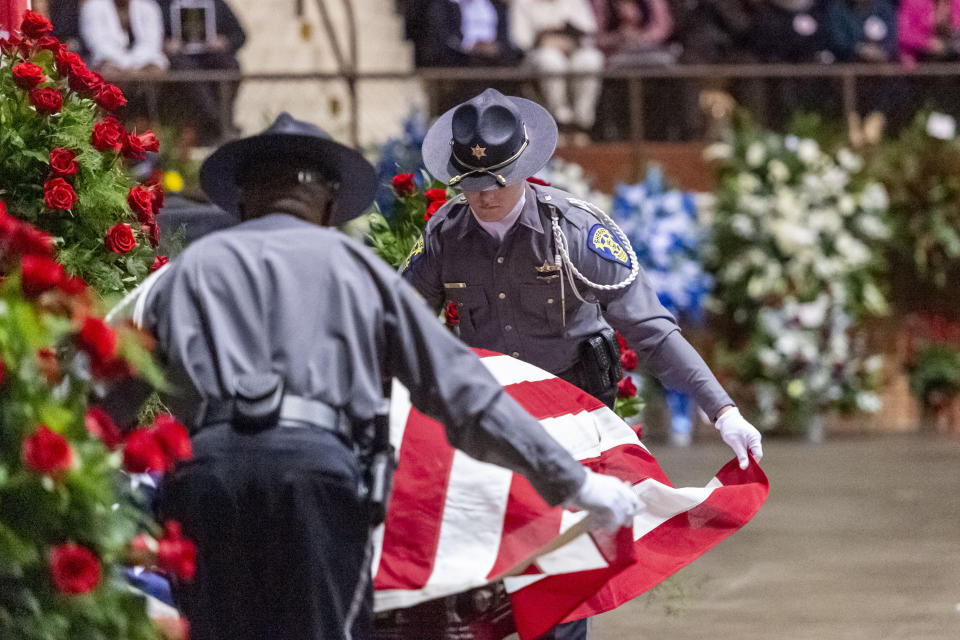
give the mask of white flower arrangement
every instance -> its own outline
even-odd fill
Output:
[[[831,153],[814,140],[743,128],[729,142],[712,145],[709,156],[720,163],[711,245],[704,252],[709,268],[716,275],[716,286],[708,307],[732,320],[720,346],[742,382],[749,384],[757,420],[767,428],[782,427],[796,417],[831,408],[868,411],[879,409],[879,399],[874,392],[879,373],[878,359],[864,352],[865,346],[855,330],[855,323],[866,316],[886,312],[886,301],[875,280],[879,264],[878,245],[891,234],[887,219],[888,196],[883,186],[866,175],[864,159],[846,147]]]

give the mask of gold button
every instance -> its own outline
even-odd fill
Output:
[[[520,355],[519,352],[514,352],[510,354],[512,355],[511,356],[515,358],[519,358]]]
[[[553,298],[549,298],[546,300],[547,304],[554,304],[554,300]]]
[[[497,262],[498,264],[502,264],[504,261],[504,257],[501,256],[497,258]]]
[[[509,325],[505,325],[504,330],[508,332],[513,330],[513,329],[512,325],[507,324]]]
[[[501,299],[501,300],[506,298],[506,294],[504,292],[500,292],[498,295],[498,298]]]

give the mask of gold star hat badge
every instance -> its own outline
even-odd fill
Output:
[[[478,144],[472,148],[471,147],[471,152],[474,157],[478,159],[482,158],[486,156],[486,148],[481,146]]]

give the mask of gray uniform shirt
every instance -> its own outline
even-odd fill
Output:
[[[435,308],[451,300],[458,304],[460,337],[470,346],[495,350],[527,361],[556,374],[568,370],[576,363],[582,340],[612,325],[638,353],[644,366],[668,387],[690,393],[712,418],[732,401],[702,359],[680,334],[675,318],[662,305],[644,272],[627,288],[609,291],[592,289],[578,281],[578,288],[586,303],[580,302],[566,283],[565,309],[561,308],[560,272],[552,268],[556,252],[549,212],[557,211],[573,264],[593,283],[616,284],[631,273],[626,253],[593,213],[569,203],[570,194],[556,189],[528,184],[523,208],[517,221],[499,243],[478,224],[462,196],[453,200],[435,213],[401,273]]]
[[[172,388],[171,407],[180,418],[191,422],[201,398],[222,399],[233,395],[237,375],[273,370],[284,376],[288,392],[340,408],[360,421],[372,418],[383,404],[382,379],[396,376],[409,390],[413,406],[444,424],[450,444],[478,459],[504,466],[525,476],[548,502],[556,504],[573,495],[582,483],[585,470],[505,392],[475,355],[439,323],[412,289],[399,276],[366,249],[335,230],[318,227],[288,215],[274,214],[202,238],[183,251],[147,294],[144,326],[153,332]]]

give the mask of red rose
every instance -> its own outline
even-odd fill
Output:
[[[192,449],[189,434],[184,426],[179,423],[171,414],[162,414],[157,416],[152,427],[154,436],[166,455],[168,468],[172,468],[174,462],[189,459],[192,455]]]
[[[26,10],[20,27],[20,31],[29,38],[38,39],[43,37],[53,29],[52,25],[46,17],[39,13],[30,10]]]
[[[141,231],[148,239],[152,247],[158,247],[160,240],[160,233],[159,226],[154,222],[151,223],[141,224]]]
[[[85,418],[85,425],[88,432],[100,440],[111,450],[115,450],[122,444],[123,440],[120,430],[109,415],[102,409],[98,407],[92,407],[87,410]]]
[[[95,94],[98,88],[103,82],[103,77],[84,66],[75,63],[69,71],[68,86],[75,92],[87,94]],[[69,60],[72,65],[74,63],[73,59],[64,56],[65,61]]]
[[[15,33],[10,33],[6,39],[0,39],[0,52],[7,55],[14,55],[23,42],[20,36]]]
[[[81,57],[77,53],[69,51],[64,48],[54,51],[54,55],[58,71],[62,77],[73,74],[82,69],[87,70],[86,64]]]
[[[55,58],[61,53],[66,51],[66,47],[62,44],[60,40],[54,36],[50,35],[45,35],[37,40],[36,47],[39,50],[49,50],[55,54]]]
[[[59,113],[62,108],[63,100],[61,93],[57,89],[49,88],[38,88],[29,92],[30,103],[34,106],[38,113],[49,114],[54,114]]]
[[[126,558],[129,563],[135,566],[152,567],[156,565],[156,556],[158,544],[156,540],[150,536],[145,534],[140,534],[133,539],[130,544],[130,550]]]
[[[193,579],[196,570],[195,549],[193,542],[183,536],[178,522],[168,521],[165,525],[165,536],[158,541],[157,550],[157,565],[159,569],[171,573],[179,579],[185,581],[189,581]]]
[[[58,384],[61,378],[58,359],[55,351],[51,348],[44,348],[37,351],[36,358],[37,365],[47,382],[53,385]]]
[[[153,220],[153,195],[150,189],[140,186],[133,186],[129,191],[127,197],[128,204],[139,220],[143,224],[150,224]]]
[[[627,344],[625,339],[623,337],[619,332],[616,332],[616,335],[621,352],[627,348]]]
[[[158,212],[164,207],[164,189],[158,184],[155,183],[149,186],[153,200],[153,211]]]
[[[111,150],[116,151],[120,151],[123,145],[123,141],[126,134],[125,130],[115,118],[108,116],[101,121],[94,124],[91,139],[92,145],[98,150],[103,152]]]
[[[62,266],[51,258],[43,255],[25,255],[21,262],[21,269],[22,275],[21,286],[24,294],[30,297],[34,297],[59,285],[65,276]]]
[[[66,275],[59,285],[60,290],[66,294],[72,296],[81,294],[86,290],[87,286],[84,280],[76,276]]]
[[[103,83],[97,90],[95,100],[98,105],[106,111],[111,112],[126,104],[126,100],[121,90],[115,85],[108,83]]]
[[[124,138],[122,151],[124,156],[133,160],[143,160],[146,156],[146,152],[139,137],[131,133],[127,133]]]
[[[459,313],[458,308],[455,302],[451,301],[447,303],[444,312],[445,323],[450,326],[456,326],[459,322]]]
[[[94,589],[100,583],[100,565],[95,553],[84,547],[71,542],[53,548],[51,552],[50,564],[52,579],[58,590],[67,594],[84,594]]]
[[[551,186],[551,183],[536,177],[529,177],[525,180],[530,183],[542,186]]]
[[[44,200],[47,207],[56,210],[69,210],[77,202],[77,195],[71,185],[65,179],[58,177],[48,179],[44,185]]]
[[[391,181],[393,187],[399,195],[412,195],[416,190],[413,173],[403,173],[394,176]]]
[[[621,363],[624,369],[630,371],[634,370],[637,366],[638,362],[638,357],[636,352],[631,349],[624,349],[621,356]]]
[[[167,460],[162,447],[152,429],[138,429],[126,436],[124,444],[123,463],[126,470],[132,473],[165,472],[167,468]]]
[[[1,386],[4,382],[6,377],[6,368],[5,364],[1,359],[0,362],[0,384]]]
[[[429,221],[439,208],[440,208],[446,203],[441,200],[435,200],[429,203],[427,210],[424,215],[425,220]]]
[[[618,397],[625,398],[634,397],[637,393],[637,389],[631,377],[629,376],[625,376],[618,382]]]
[[[106,247],[111,251],[120,254],[126,253],[132,250],[136,247],[136,241],[131,228],[129,224],[123,223],[117,223],[108,229],[105,240]]]
[[[50,235],[26,223],[18,223],[9,236],[9,250],[21,256],[36,255],[53,257],[53,241]]]
[[[425,195],[428,201],[445,201],[447,198],[447,192],[445,188],[433,188],[425,191]]]
[[[91,359],[103,362],[110,360],[115,357],[117,346],[117,336],[115,330],[105,323],[101,318],[89,317],[84,320],[78,335],[79,347],[91,356]]]
[[[54,432],[44,425],[40,425],[34,433],[23,441],[22,455],[25,464],[36,472],[49,474],[68,469],[71,465],[73,460],[73,453],[66,438],[59,434]]]
[[[76,174],[78,170],[78,166],[75,161],[76,155],[73,151],[62,147],[58,147],[51,150],[49,160],[52,173],[56,176],[60,177],[64,177]]]
[[[155,259],[149,268],[149,272],[152,273],[156,271],[168,263],[168,256],[156,256]]]
[[[15,84],[22,89],[29,90],[35,89],[38,85],[46,80],[42,67],[38,65],[27,62],[21,62],[13,67],[12,71]]]
[[[155,153],[159,152],[159,141],[158,139],[152,130],[148,130],[138,136],[139,139],[143,147],[146,151]]]

